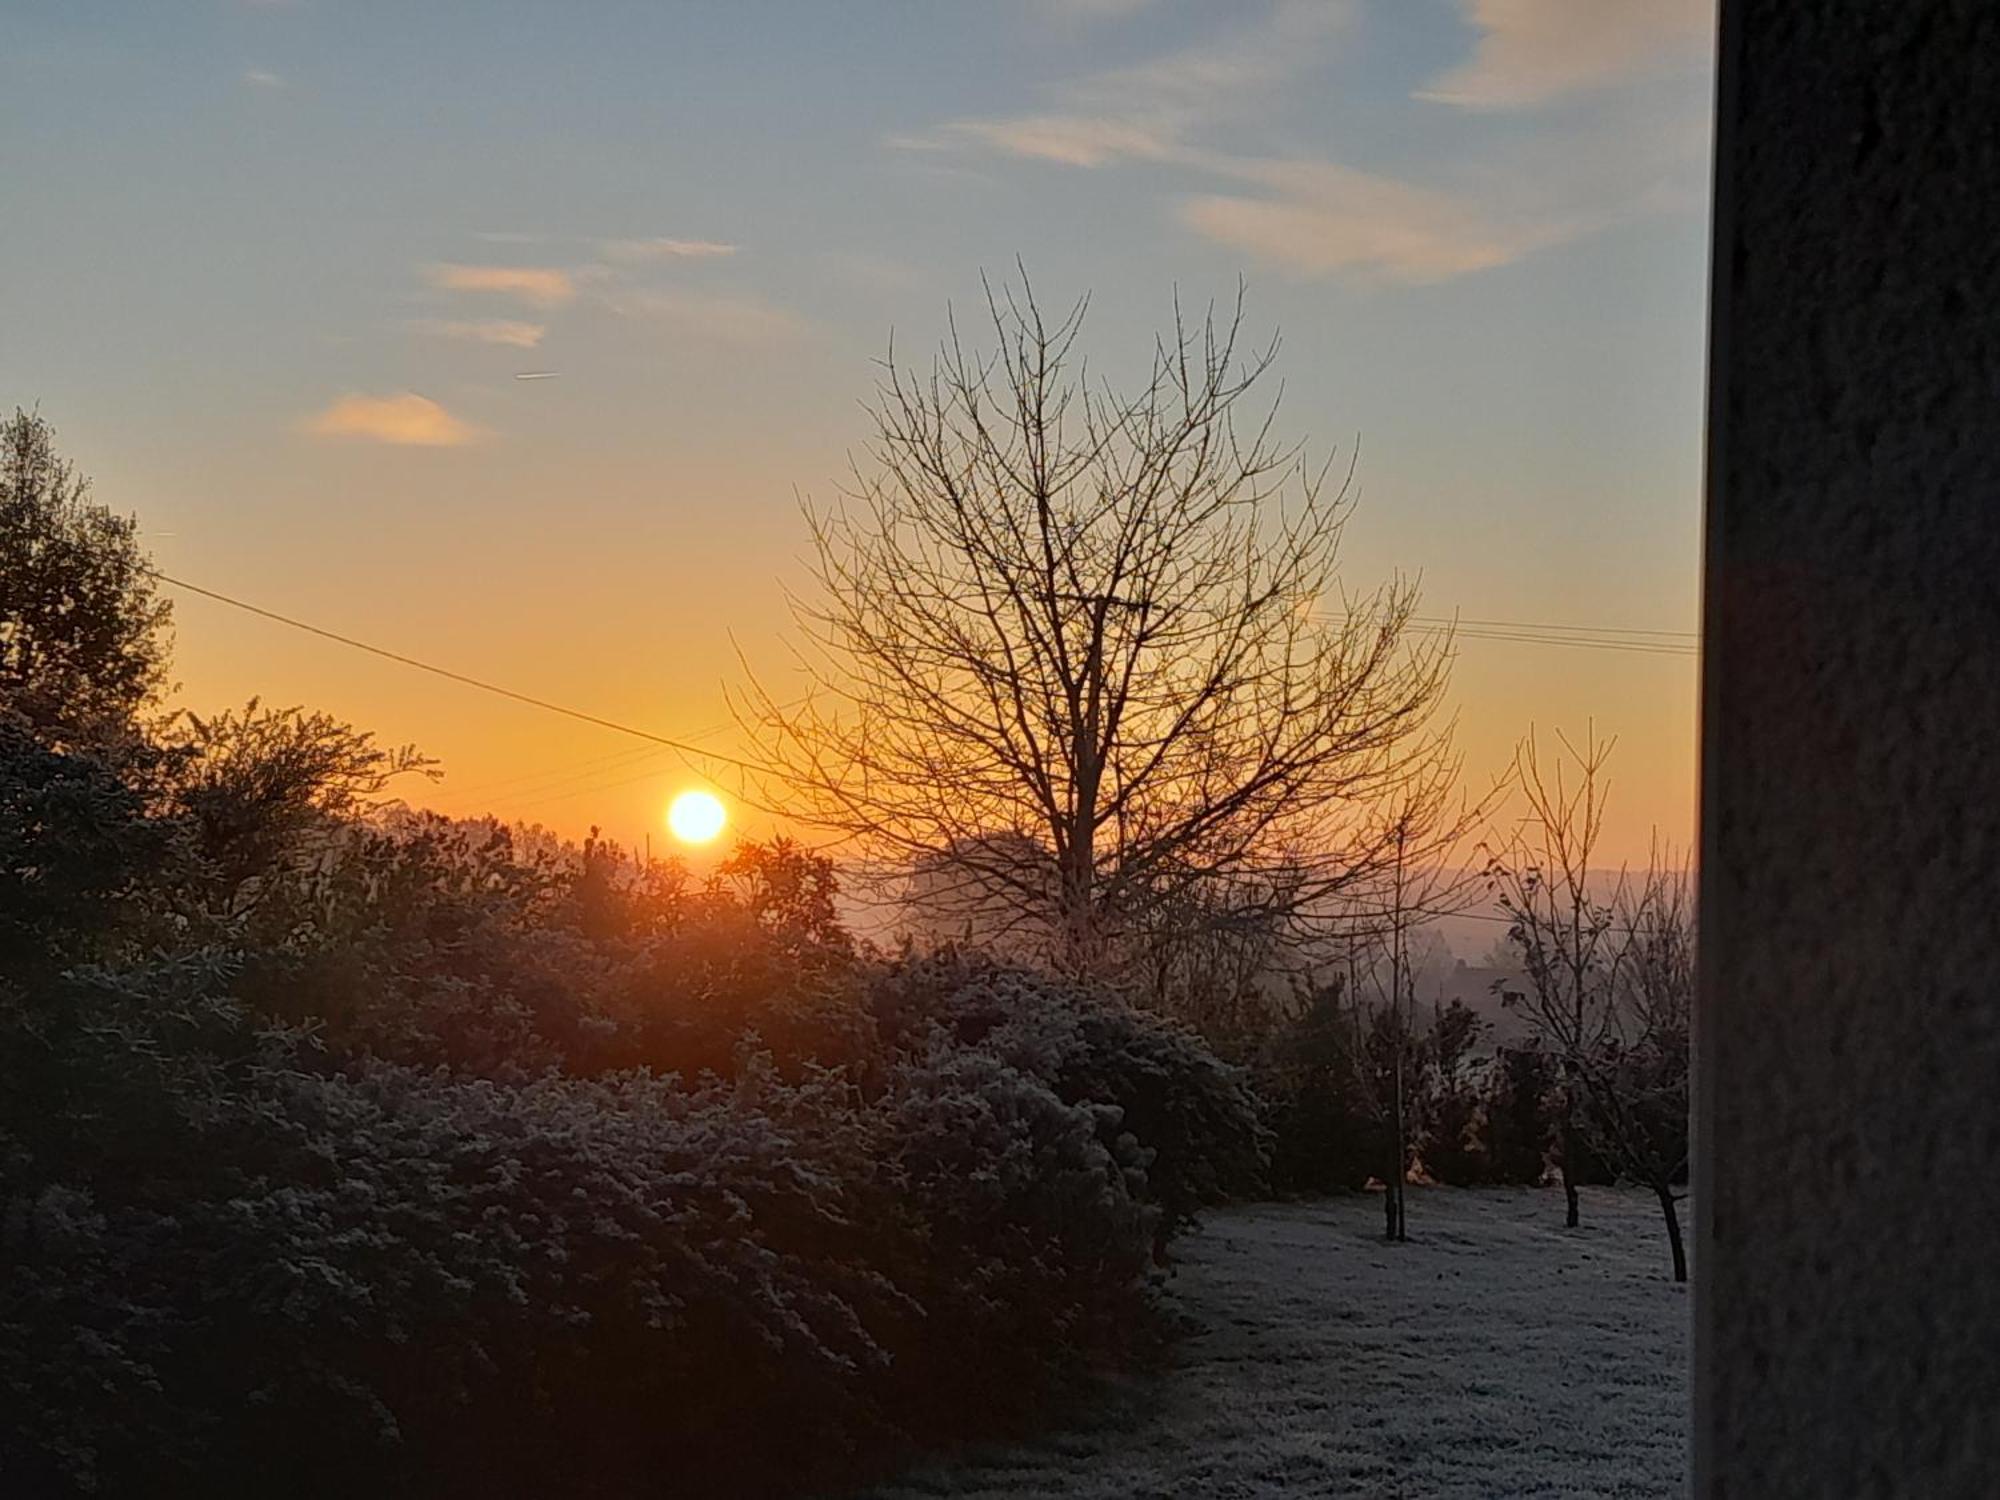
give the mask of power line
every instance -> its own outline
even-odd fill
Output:
[[[335,632],[176,578],[153,569],[146,570],[159,581],[285,626],[513,701],[657,744],[688,756],[698,757],[751,770],[757,769],[752,763],[679,740],[478,679],[428,662]]]
[[[528,811],[556,805],[584,797],[656,779],[663,773],[658,769],[649,769],[610,781],[594,781],[564,790],[555,790],[550,794],[535,794],[527,802],[515,804],[515,815]]]
[[[1450,635],[1456,640],[1502,642],[1623,651],[1636,654],[1694,657],[1700,655],[1698,633],[1609,627],[1552,624],[1412,615],[1406,627],[1413,635]],[[1340,624],[1351,617],[1326,611],[1317,617]]]
[[[1699,641],[1698,631],[1645,629],[1604,626],[1585,626],[1562,624],[1535,624],[1522,622],[1449,617],[1411,616],[1414,621],[1425,624],[1465,626],[1556,633],[1579,633],[1602,636],[1652,637]]]
[[[748,761],[490,682],[300,620],[149,568],[148,573],[160,582],[290,628],[490,694],[645,741],[678,753],[749,770],[757,769]],[[1416,617],[1412,628],[1427,635],[1451,631],[1456,638],[1614,650],[1638,654],[1694,656],[1699,648],[1672,640],[1692,633],[1498,621],[1448,621],[1440,617]],[[1611,635],[1660,637],[1669,639],[1608,639]],[[560,778],[539,791],[548,792],[569,778]],[[525,781],[539,781],[540,775],[529,775]]]
[[[566,761],[561,764],[466,786],[455,786],[448,788],[459,795],[476,795],[499,790],[517,793],[530,789],[543,790],[537,783],[566,781],[580,774],[594,774],[607,769],[631,765],[662,752],[658,746],[634,745],[582,761]]]
[[[1450,634],[1454,640],[1505,642],[1572,647],[1691,658],[1700,655],[1695,645],[1663,642],[1608,639],[1582,635],[1557,635],[1534,633],[1525,630],[1513,631],[1471,629],[1440,624],[1412,624],[1409,628],[1415,633],[1426,635]]]
[[[668,752],[657,746],[638,745],[580,762],[573,762],[466,786],[444,788],[460,799],[506,790],[509,796],[531,795],[536,797],[609,772],[618,773],[655,760]],[[729,723],[719,723],[688,733],[689,740],[708,740],[734,726]]]
[[[625,773],[637,766],[656,762],[673,753],[660,746],[641,744],[627,747],[611,756],[571,763],[513,777],[454,788],[448,781],[440,788],[458,802],[503,791],[507,797],[540,796],[591,778]]]

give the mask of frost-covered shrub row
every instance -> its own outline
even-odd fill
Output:
[[[1116,1104],[1102,1115],[1108,1145],[1139,1153],[1147,1197],[1160,1208],[1159,1242],[1192,1222],[1199,1207],[1257,1191],[1264,1183],[1269,1147],[1259,1101],[1244,1071],[1221,1062],[1194,1031],[1090,989],[972,957],[947,955],[905,963],[881,976],[870,995],[878,1026],[891,1045],[928,1027],[958,1045],[980,1048],[1043,1080],[1066,1101]]]
[[[139,773],[13,734],[0,755],[0,985],[0,1494],[454,1495],[797,1494],[859,1475],[911,1448],[1024,1419],[1064,1379],[1140,1352],[1152,1338],[1152,1259],[1197,1206],[1254,1182],[1263,1150],[1252,1095],[1193,1036],[1103,996],[962,959],[888,962],[860,954],[832,920],[827,869],[792,850],[751,851],[717,882],[696,888],[662,866],[619,877],[605,855],[525,850],[487,826],[324,819],[222,875],[228,847],[173,790],[171,765]]]
[[[833,1071],[790,1083],[754,1058],[738,1078],[691,1087],[644,1073],[506,1083],[365,1060],[334,1068],[291,1039],[254,1033],[214,1002],[187,996],[164,1018],[155,996],[66,987],[55,1003],[95,1007],[110,1026],[71,1031],[40,1081],[38,1118],[6,1109],[0,1381],[7,1408],[0,1457],[10,1494],[280,1486],[286,1493],[582,1493],[580,1474],[621,1495],[646,1474],[673,1474],[677,1493],[772,1493],[939,1433],[1019,1411],[1053,1375],[1118,1351],[1146,1333],[1146,1267],[1159,1210],[1145,1198],[1144,1148],[1125,1134],[1106,1146],[1108,1103],[1065,1102],[1042,1080],[982,1050],[945,1047],[893,1067],[871,1097]]]

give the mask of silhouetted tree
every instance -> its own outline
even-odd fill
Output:
[[[147,876],[158,869],[173,841],[173,829],[145,819],[145,801],[98,758],[59,751],[44,743],[23,717],[0,711],[0,999],[15,985],[26,987],[73,964],[107,957],[111,942],[132,931],[146,895]]]
[[[165,687],[170,605],[157,597],[147,558],[138,545],[135,521],[91,502],[89,482],[56,452],[53,429],[40,416],[19,410],[0,424],[0,706],[17,714],[53,743],[98,745],[127,733],[134,716],[156,700]]]
[[[1677,1207],[1686,1171],[1689,1052],[1695,932],[1685,873],[1668,868],[1657,845],[1644,880],[1635,888],[1621,872],[1608,899],[1592,894],[1589,868],[1599,840],[1607,788],[1604,773],[1612,745],[1590,736],[1579,749],[1562,739],[1566,759],[1545,776],[1532,739],[1523,743],[1517,764],[1529,811],[1521,835],[1488,869],[1525,974],[1526,989],[1507,996],[1554,1058],[1558,1073],[1560,1159],[1572,1228],[1577,1221],[1577,1186],[1591,1157],[1621,1177],[1648,1186],[1659,1200],[1676,1280],[1686,1280],[1687,1266]]]
[[[1557,1060],[1558,1162],[1565,1192],[1567,1227],[1578,1225],[1583,1092],[1582,1061],[1603,1047],[1609,1035],[1612,972],[1619,955],[1613,906],[1591,890],[1591,863],[1599,848],[1607,788],[1604,773],[1614,742],[1600,742],[1592,732],[1580,750],[1558,736],[1563,755],[1550,775],[1543,772],[1537,740],[1531,735],[1518,747],[1515,766],[1528,809],[1511,843],[1491,856],[1487,874],[1524,974],[1525,990],[1507,992],[1505,1002],[1519,1010]]]
[[[1406,1187],[1418,1131],[1431,1104],[1436,1057],[1417,1021],[1415,944],[1434,917],[1464,908],[1478,877],[1454,858],[1461,839],[1486,806],[1472,808],[1446,800],[1457,773],[1457,761],[1439,756],[1426,767],[1427,779],[1413,779],[1399,799],[1382,881],[1374,903],[1351,907],[1348,938],[1349,970],[1357,1025],[1370,1066],[1361,1070],[1368,1102],[1386,1129],[1390,1152],[1383,1169],[1386,1238],[1406,1241]]]
[[[267,898],[284,876],[324,851],[326,841],[338,835],[400,775],[434,775],[433,763],[411,747],[378,747],[371,735],[322,713],[264,708],[254,697],[243,709],[204,717],[190,712],[171,723],[166,733],[172,801],[189,819],[214,915],[236,917]]]
[[[1380,878],[1393,854],[1393,831],[1377,813],[1447,754],[1448,735],[1432,723],[1450,662],[1447,638],[1410,632],[1417,592],[1401,581],[1353,600],[1333,587],[1350,486],[1271,437],[1274,409],[1248,410],[1276,348],[1239,356],[1241,311],[1191,327],[1179,317],[1135,394],[1088,381],[1078,348],[1085,303],[1051,324],[1026,287],[987,299],[997,352],[976,355],[952,332],[928,372],[890,363],[873,412],[876,434],[840,507],[809,511],[818,596],[796,603],[807,696],[794,707],[754,684],[736,705],[761,758],[752,795],[797,820],[834,834],[884,881],[916,865],[975,907],[1007,909],[1063,971],[1145,982],[1145,940],[1161,911],[1198,923],[1270,919],[1283,929],[1330,920],[1334,898]]]
[[[1689,1165],[1690,1046],[1695,964],[1696,924],[1686,871],[1670,867],[1656,848],[1642,884],[1622,893],[1618,908],[1622,954],[1614,979],[1608,1043],[1585,1062],[1591,1144],[1621,1176],[1648,1187],[1659,1203],[1676,1281],[1687,1280],[1687,1263],[1678,1209]]]
[[[1273,1028],[1260,1055],[1257,1072],[1259,1092],[1266,1102],[1274,1138],[1272,1172],[1274,1184],[1288,1191],[1319,1192],[1362,1189],[1383,1160],[1385,1131],[1366,1103],[1369,1091],[1360,1074],[1365,1064],[1354,1026],[1355,1013],[1344,994],[1345,978],[1336,975],[1305,992],[1295,1014]]]
[[[839,884],[832,859],[809,850],[791,838],[780,836],[767,843],[741,841],[717,867],[710,888],[724,893],[741,906],[767,937],[788,947],[809,948],[844,954],[853,951],[853,941],[836,911]]]

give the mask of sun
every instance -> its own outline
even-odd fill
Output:
[[[710,843],[721,833],[727,820],[724,804],[714,795],[704,790],[692,789],[677,794],[670,806],[667,816],[669,827],[677,839],[686,844],[698,845]]]

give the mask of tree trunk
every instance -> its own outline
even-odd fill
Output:
[[[1688,1280],[1686,1255],[1676,1201],[1670,1185],[1662,1184],[1656,1186],[1656,1192],[1662,1211],[1670,1246],[1674,1279],[1676,1283],[1684,1283]]]
[[[1390,1238],[1399,1242],[1406,1240],[1406,1211],[1405,1186],[1408,1158],[1402,1058],[1398,1055],[1392,1112],[1392,1127],[1395,1167],[1390,1189],[1394,1201],[1393,1222]]]
[[[1579,1224],[1579,1194],[1573,1171],[1573,1163],[1576,1155],[1577,1137],[1569,1106],[1566,1102],[1561,1132],[1561,1176],[1566,1199],[1566,1228],[1576,1228]]]

